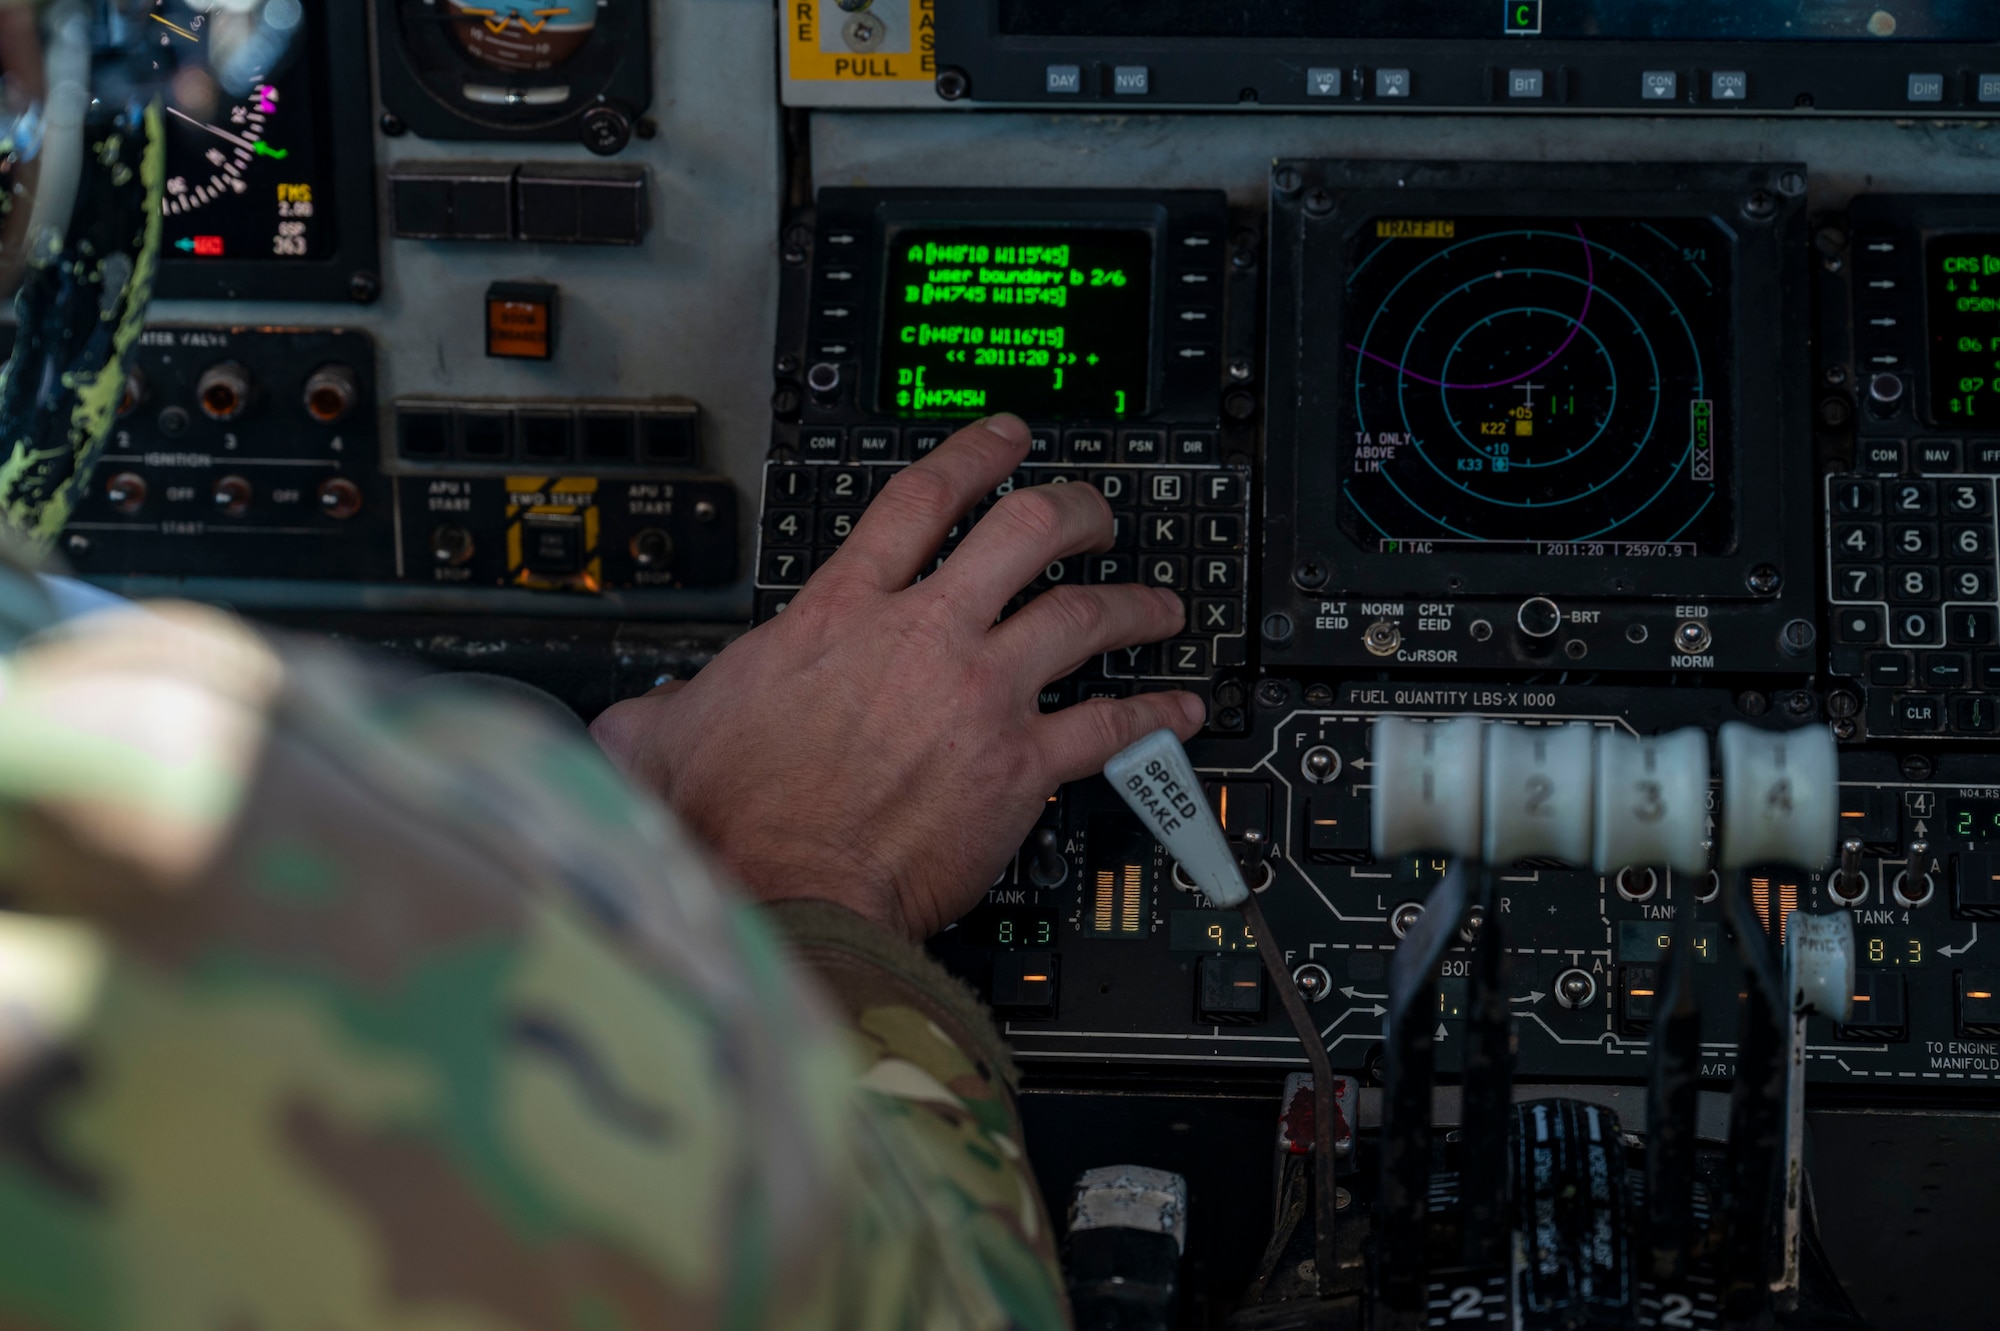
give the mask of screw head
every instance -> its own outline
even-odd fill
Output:
[[[385,113],[380,117],[379,128],[384,135],[390,137],[400,137],[407,132],[407,127],[400,117],[392,113]]]
[[[1754,691],[1744,691],[1738,695],[1735,701],[1738,712],[1749,717],[1761,717],[1769,710],[1769,700],[1764,694]]]
[[[80,557],[88,554],[91,548],[91,540],[82,533],[70,533],[67,537],[65,543],[65,549],[72,557]]]
[[[1325,586],[1329,576],[1327,565],[1323,562],[1308,558],[1297,565],[1293,573],[1293,581],[1300,588],[1306,590],[1315,590]]]
[[[1316,706],[1331,706],[1335,699],[1334,691],[1330,685],[1322,683],[1315,683],[1308,686],[1305,691],[1305,699],[1308,704]]]
[[[358,270],[349,277],[349,298],[357,303],[366,304],[374,302],[380,294],[381,285],[377,275],[363,270]]]
[[[796,387],[785,385],[775,390],[771,399],[771,408],[774,415],[785,420],[795,420],[802,404],[802,395]]]
[[[1742,208],[1743,214],[1748,218],[1755,220],[1767,220],[1775,215],[1777,208],[1777,198],[1769,191],[1760,189],[1752,192],[1744,201]]]
[[[1930,779],[1934,769],[1932,762],[1926,755],[1914,753],[1904,755],[1900,761],[1900,770],[1905,779],[1911,781],[1924,781]]]
[[[1293,622],[1289,616],[1281,612],[1275,612],[1266,616],[1262,624],[1262,635],[1265,640],[1275,645],[1284,645],[1291,642],[1295,632]]]
[[[1211,728],[1223,731],[1241,731],[1245,724],[1245,717],[1240,707],[1227,707],[1219,709],[1211,722]]]
[[[939,70],[934,81],[934,87],[937,94],[941,99],[949,101],[961,100],[970,94],[970,79],[962,69],[955,67],[946,67]]]
[[[1842,429],[1852,420],[1852,405],[1843,397],[1828,397],[1821,400],[1819,407],[1819,419],[1824,426],[1831,429]]]
[[[1214,688],[1213,697],[1218,707],[1240,707],[1245,700],[1245,692],[1241,683],[1232,679],[1218,681]]]
[[[1316,216],[1325,216],[1334,209],[1334,197],[1331,192],[1323,188],[1316,188],[1305,197],[1305,210],[1310,214]]]
[[[1259,705],[1272,708],[1284,706],[1289,700],[1289,691],[1283,682],[1275,679],[1267,679],[1260,682],[1256,691],[1256,698]]]
[[[1243,421],[1250,419],[1256,412],[1256,399],[1251,393],[1239,389],[1228,393],[1224,398],[1222,406],[1225,414],[1232,420]]]
[[[1285,166],[1277,169],[1273,176],[1273,186],[1281,194],[1289,195],[1297,193],[1303,183],[1301,173],[1293,167]]]
[[[1845,385],[1848,379],[1848,371],[1846,367],[1841,365],[1828,366],[1824,373],[1824,381],[1828,387],[1841,387]]]
[[[1746,578],[1746,587],[1756,595],[1769,595],[1775,593],[1783,583],[1778,569],[1768,564],[1759,564],[1750,571]]]
[[[1238,357],[1230,360],[1227,366],[1227,374],[1231,380],[1239,382],[1249,381],[1253,373],[1252,363],[1246,358]]]
[[[1859,700],[1853,693],[1846,690],[1837,690],[1828,695],[1826,702],[1828,714],[1836,718],[1843,718],[1855,716],[1859,709]]]
[[[1804,717],[1812,715],[1817,709],[1817,700],[1809,691],[1799,690],[1788,693],[1784,698],[1784,711],[1794,717]]]
[[[1846,741],[1854,739],[1857,735],[1858,729],[1856,722],[1851,719],[1842,718],[1832,722],[1830,729],[1836,739],[1840,741]]]
[[[800,368],[800,359],[796,354],[787,352],[779,355],[774,362],[774,372],[779,375],[788,376],[796,374]]]

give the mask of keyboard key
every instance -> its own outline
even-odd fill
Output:
[[[799,466],[774,466],[767,471],[766,502],[786,504],[810,502],[814,494],[817,470]]]
[[[857,468],[828,469],[824,472],[819,484],[820,496],[827,502],[848,505],[865,504],[871,492],[871,469]]]
[[[1899,695],[1892,702],[1892,713],[1896,726],[1905,732],[1916,733],[1933,732],[1941,728],[1943,722],[1942,699],[1931,695]]]
[[[1881,557],[1882,549],[1881,528],[1876,524],[1844,523],[1834,525],[1832,541],[1836,556],[1844,560],[1873,560]]]
[[[1155,647],[1150,644],[1126,646],[1105,654],[1105,673],[1117,677],[1132,678],[1154,673],[1157,667],[1158,655]]]
[[[1938,572],[1935,568],[1924,566],[1892,566],[1889,571],[1888,594],[1891,601],[1923,603],[1937,603],[1942,601],[1941,583]]]
[[[1115,506],[1136,502],[1138,473],[1119,470],[1087,472],[1087,478],[1104,496],[1108,502]]]
[[[1129,583],[1135,581],[1136,567],[1133,556],[1126,554],[1111,553],[1107,554],[1095,554],[1085,557],[1085,579],[1088,583],[1103,585]]]
[[[1143,501],[1146,505],[1156,507],[1175,507],[1187,504],[1192,497],[1188,474],[1177,471],[1157,471],[1143,474]]]
[[[1178,677],[1197,677],[1209,673],[1209,644],[1201,639],[1177,639],[1164,644],[1162,654],[1162,672],[1168,675]]]
[[[1156,554],[1147,556],[1139,561],[1139,580],[1147,585],[1185,592],[1189,589],[1189,562],[1187,556]]]
[[[1941,498],[1943,511],[1947,518],[1967,518],[1985,516],[1992,511],[1992,494],[1990,482],[1978,480],[1948,482],[1943,485]]]
[[[1931,524],[1891,524],[1888,529],[1888,553],[1891,558],[1909,560],[1928,560],[1936,557],[1937,531]]]
[[[1879,511],[1880,497],[1877,483],[1871,480],[1856,478],[1843,478],[1832,482],[1832,512],[1843,517],[1861,517],[1874,515]]]
[[[1994,732],[1996,721],[1994,699],[1983,695],[1973,695],[1954,699],[1952,705],[1952,730],[1962,734],[1985,734]]]
[[[1063,461],[1083,465],[1101,464],[1112,460],[1112,440],[1109,431],[1094,430],[1072,430],[1066,433]]]
[[[2000,441],[1976,440],[1967,442],[1965,452],[1967,471],[1985,473],[2000,472]]]
[[[1953,525],[1945,527],[1944,556],[1951,559],[1992,559],[1994,546],[1992,527],[1985,524]]]
[[[1155,430],[1128,430],[1121,435],[1120,444],[1122,460],[1129,463],[1153,464],[1165,461],[1166,441],[1163,432]]]
[[[1976,608],[1955,608],[1947,614],[1947,630],[1953,646],[1987,646],[1996,642],[1995,610]]]
[[[1241,603],[1234,599],[1199,599],[1194,602],[1188,627],[1191,632],[1207,634],[1233,634],[1241,631],[1242,621]]]
[[[1913,679],[1910,657],[1903,653],[1873,652],[1866,657],[1867,680],[1872,685],[1880,687],[1907,687]]]
[[[1986,602],[1994,600],[1994,572],[1990,565],[1948,568],[1945,578],[1946,599],[1953,601]]]
[[[1882,568],[1872,565],[1843,565],[1836,566],[1833,576],[1835,601],[1874,602],[1882,599]]]
[[[1924,656],[1922,664],[1922,677],[1925,687],[1943,690],[1953,690],[1967,687],[1971,682],[1971,668],[1969,659],[1962,653],[1931,653]]]
[[[1858,447],[1858,462],[1861,470],[1879,475],[1894,476],[1903,471],[1903,443],[1898,440],[1863,440]]]
[[[1087,680],[1081,682],[1078,687],[1079,701],[1104,698],[1121,698],[1128,695],[1129,685],[1113,680]]]
[[[1140,520],[1138,514],[1130,511],[1113,510],[1113,536],[1112,547],[1113,551],[1128,552],[1134,550],[1137,545],[1137,533]]]
[[[793,595],[792,591],[769,591],[758,594],[755,622],[760,623],[768,622],[787,608]]]
[[[1978,687],[1989,690],[2000,690],[2000,653],[1989,652],[1980,654],[1977,661],[1978,675]]]
[[[890,427],[868,427],[855,430],[852,437],[853,457],[859,462],[892,462],[898,460],[900,440],[900,430]]]
[[[1148,512],[1141,517],[1140,549],[1171,549],[1184,547],[1189,543],[1190,519],[1187,514]]]
[[[846,430],[834,427],[811,427],[800,431],[800,452],[802,457],[809,461],[822,462],[837,462],[845,459],[846,441]]]
[[[1201,465],[1212,464],[1219,461],[1219,442],[1215,431],[1179,431],[1173,435],[1171,462],[1181,465]]]
[[[1954,473],[1960,470],[1958,442],[1949,440],[1917,440],[1910,446],[1910,454],[1917,470],[1920,474]]]
[[[1843,644],[1867,644],[1879,642],[1883,634],[1883,612],[1874,607],[1844,607],[1836,613],[1836,638]]]
[[[1222,471],[1199,476],[1196,487],[1198,505],[1207,508],[1241,508],[1244,496],[1244,478],[1240,472]]]
[[[1937,511],[1935,484],[1929,480],[1899,480],[1887,484],[1886,512],[1893,518],[1933,517]]]
[[[1242,542],[1242,521],[1239,515],[1208,513],[1200,515],[1195,526],[1195,539],[1198,546],[1205,549],[1239,549]]]
[[[1038,463],[1052,463],[1059,460],[1059,432],[1053,428],[1043,427],[1031,428],[1031,442],[1026,461]]]
[[[827,546],[837,546],[847,538],[860,518],[860,509],[836,509],[823,511],[820,515],[818,526],[818,543]]]
[[[1207,596],[1219,592],[1240,590],[1243,582],[1242,560],[1237,557],[1217,557],[1204,555],[1196,559],[1196,591]]]
[[[1891,614],[1889,626],[1890,645],[1902,647],[1942,646],[1943,636],[1942,615],[1939,610],[1899,608]],[[1843,616],[1853,612],[1843,611]]]
[[[764,527],[765,543],[774,546],[797,546],[810,544],[812,537],[812,514],[807,509],[770,509],[766,515]]]
[[[809,570],[809,558],[805,551],[785,549],[769,549],[764,551],[760,562],[758,582],[763,585],[781,587],[796,587],[803,584]]]
[[[948,428],[927,426],[912,428],[905,431],[904,437],[912,458],[920,458],[933,451],[953,433]]]

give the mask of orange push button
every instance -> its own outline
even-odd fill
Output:
[[[551,358],[555,326],[556,287],[552,285],[501,282],[490,284],[486,294],[486,354],[490,357],[547,360]]]

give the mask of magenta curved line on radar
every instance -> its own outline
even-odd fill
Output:
[[[1539,373],[1564,355],[1581,330],[1590,312],[1594,295],[1594,258],[1581,224],[1576,224],[1575,229],[1579,239],[1583,241],[1586,269],[1586,288],[1583,306],[1567,335],[1556,351],[1542,362],[1511,378],[1484,384],[1456,384],[1426,377],[1388,359],[1353,344],[1348,344],[1348,350],[1389,367],[1398,373],[1430,386],[1446,390],[1482,391],[1511,386]]]

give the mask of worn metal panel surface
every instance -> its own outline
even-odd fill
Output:
[[[1594,161],[1702,160],[1805,161],[1812,169],[1814,206],[1830,206],[1859,191],[2000,191],[2000,122],[1866,121],[1798,118],[1588,119],[1573,117],[1346,116],[1332,117],[1220,114],[1109,116],[984,113],[968,117],[827,112],[814,116],[812,141],[817,186],[979,186],[1224,188],[1239,205],[1262,201],[1269,164],[1274,158],[1311,156],[1386,159]]]
[[[655,138],[634,140],[614,159],[593,158],[581,145],[445,142],[375,134],[378,168],[420,159],[639,164],[649,168],[651,228],[640,247],[383,240],[383,297],[370,307],[321,303],[168,301],[156,305],[155,321],[350,326],[372,332],[379,345],[382,439],[393,440],[388,403],[408,394],[597,397],[684,395],[701,403],[703,451],[709,467],[729,474],[752,502],[742,526],[744,576],[724,607],[713,593],[688,592],[690,615],[748,614],[754,504],[769,421],[769,359],[775,328],[779,199],[783,176],[776,86],[773,6],[758,0],[687,0],[653,10]],[[484,355],[482,298],[488,283],[506,280],[546,281],[561,288],[557,351],[547,363],[489,359]],[[378,177],[378,213],[387,236],[387,191]]]

